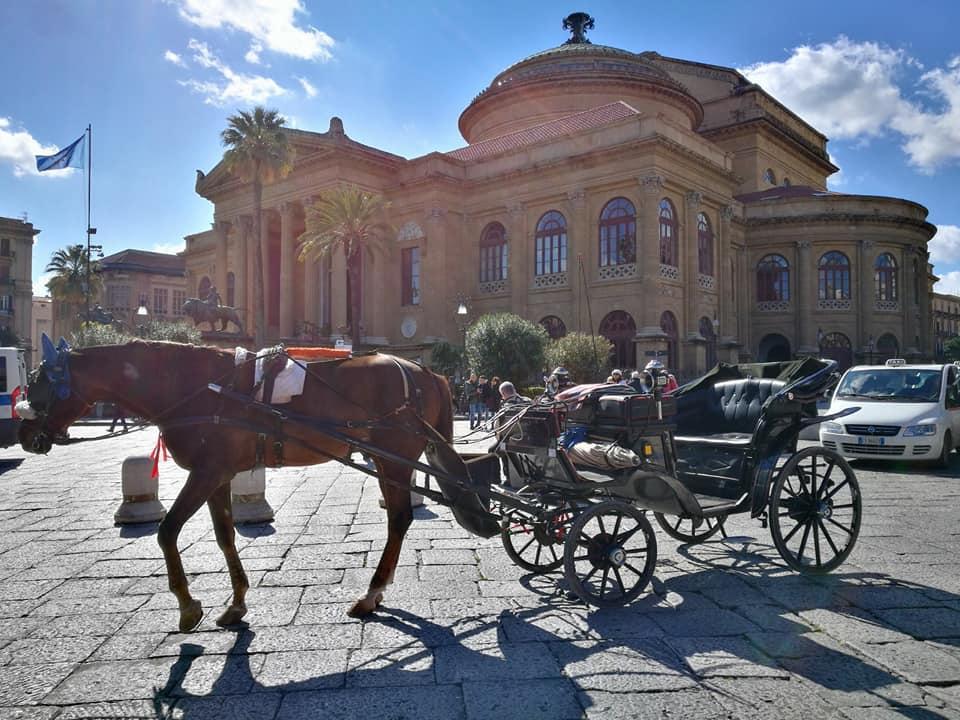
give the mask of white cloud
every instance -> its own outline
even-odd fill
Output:
[[[960,295],[960,271],[950,271],[940,275],[940,280],[934,285],[934,292],[947,294]]]
[[[247,33],[264,47],[275,52],[309,60],[330,60],[335,41],[326,33],[311,26],[301,27],[297,24],[297,14],[307,14],[300,0],[171,0],[178,8],[180,16],[191,24],[210,29],[230,28]]]
[[[263,48],[262,44],[255,40],[251,44],[249,49],[244,57],[247,62],[253,64],[260,64],[260,53],[262,52]]]
[[[61,149],[54,145],[43,145],[26,130],[21,128],[14,128],[10,119],[5,117],[0,117],[0,165],[10,165],[14,176],[19,177],[27,175],[39,176],[47,178],[54,177],[69,177],[76,171],[72,168],[60,170],[51,170],[41,173],[37,172],[35,155],[50,155]]]
[[[785,61],[758,63],[740,70],[753,82],[758,84],[815,127],[832,138],[866,142],[893,132],[903,137],[902,148],[911,163],[923,173],[932,173],[939,166],[960,158],[960,57],[952,59],[945,68],[936,68],[921,75],[913,88],[909,76],[923,66],[905,52],[872,42],[855,42],[842,35],[832,42],[796,47]],[[922,96],[935,105],[927,107],[912,98]]]
[[[318,93],[316,87],[305,78],[301,77],[296,77],[302,88],[307,97],[312,98],[316,97]]]
[[[176,254],[185,250],[185,241],[181,240],[177,242],[167,243],[161,243],[155,244],[152,248],[153,252],[172,254]]]
[[[257,104],[265,102],[270,98],[285,95],[288,91],[272,79],[261,75],[249,75],[235,72],[215,55],[205,43],[192,39],[188,43],[189,48],[194,51],[193,60],[203,68],[214,70],[222,76],[223,81],[216,81],[192,79],[178,82],[205,97],[205,103],[217,106],[222,106],[233,103],[244,104]]]
[[[952,225],[938,225],[936,236],[927,244],[930,255],[930,260],[934,265],[938,263],[945,264],[960,264],[960,226]]]
[[[37,296],[43,296],[48,294],[47,284],[51,278],[56,274],[52,272],[48,272],[40,275],[33,287],[33,294]]]
[[[168,62],[179,67],[185,68],[186,64],[183,59],[180,55],[170,50],[166,50],[164,54],[164,59]]]

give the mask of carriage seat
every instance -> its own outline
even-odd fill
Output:
[[[728,446],[747,445],[751,440],[760,418],[762,408],[769,398],[778,393],[785,385],[784,381],[762,378],[749,378],[721,382],[678,399],[677,431],[674,439],[679,443],[690,442]]]

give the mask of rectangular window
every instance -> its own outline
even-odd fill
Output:
[[[154,315],[166,315],[168,308],[168,290],[165,288],[154,288]]]
[[[420,250],[418,246],[402,249],[402,260],[401,264],[402,276],[401,280],[402,286],[402,305],[420,305]]]
[[[8,313],[12,313],[14,308],[13,307],[13,295],[0,295],[0,311]]]
[[[111,311],[117,310],[120,311],[126,311],[130,309],[130,304],[131,288],[127,285],[112,285],[107,288],[107,309]]]
[[[182,316],[183,312],[182,308],[186,298],[186,294],[185,291],[177,290],[173,290],[173,314],[177,316]]]
[[[0,241],[0,256],[5,257],[11,257],[10,242],[10,238],[2,238]]]

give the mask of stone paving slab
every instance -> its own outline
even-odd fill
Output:
[[[176,601],[170,594],[154,525],[117,529],[111,519],[119,501],[119,467],[125,455],[149,453],[157,436],[141,432],[90,448],[67,446],[0,472],[0,701],[0,719],[145,718],[166,720],[344,718],[483,719],[750,718],[960,718],[960,537],[954,522],[960,489],[951,496],[952,477],[911,470],[908,487],[895,467],[854,463],[866,504],[860,544],[844,567],[828,577],[806,578],[791,572],[778,558],[766,530],[744,516],[727,520],[728,540],[684,548],[658,531],[660,561],[650,590],[626,608],[596,610],[569,599],[561,575],[533,576],[510,563],[497,538],[477,539],[460,530],[446,509],[430,503],[417,510],[394,581],[377,616],[362,623],[345,615],[352,601],[364,592],[387,537],[375,481],[332,465],[268,471],[267,498],[277,512],[275,524],[239,527],[237,541],[251,583],[245,627],[223,630],[213,623],[230,599],[229,578],[205,511],[190,520],[178,540],[192,589],[207,611],[196,632],[178,633]],[[166,462],[161,467],[160,498],[168,507],[186,478],[182,470]],[[13,447],[0,452],[0,460],[24,457]]]

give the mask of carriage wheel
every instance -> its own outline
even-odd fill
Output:
[[[534,520],[527,513],[520,511],[513,511],[507,514],[501,524],[501,538],[505,551],[515,564],[533,573],[547,573],[557,569],[563,564],[563,553],[559,548],[564,542],[576,513],[565,504],[544,520]]]
[[[726,514],[715,517],[701,518],[685,518],[677,516],[668,516],[658,512],[653,514],[660,527],[671,537],[679,541],[689,544],[697,544],[705,541],[717,533],[723,531],[723,524],[727,518]]]
[[[792,456],[780,471],[771,493],[769,515],[772,538],[779,553],[789,566],[800,572],[811,574],[826,574],[842,564],[853,549],[860,530],[861,516],[861,497],[856,477],[846,460],[836,453],[821,447],[809,447]]]
[[[631,505],[615,501],[607,501],[593,506],[578,516],[570,529],[565,545],[564,557],[565,577],[576,594],[587,603],[600,607],[616,607],[630,602],[640,594],[651,580],[656,561],[656,539],[652,527],[643,512]]]

